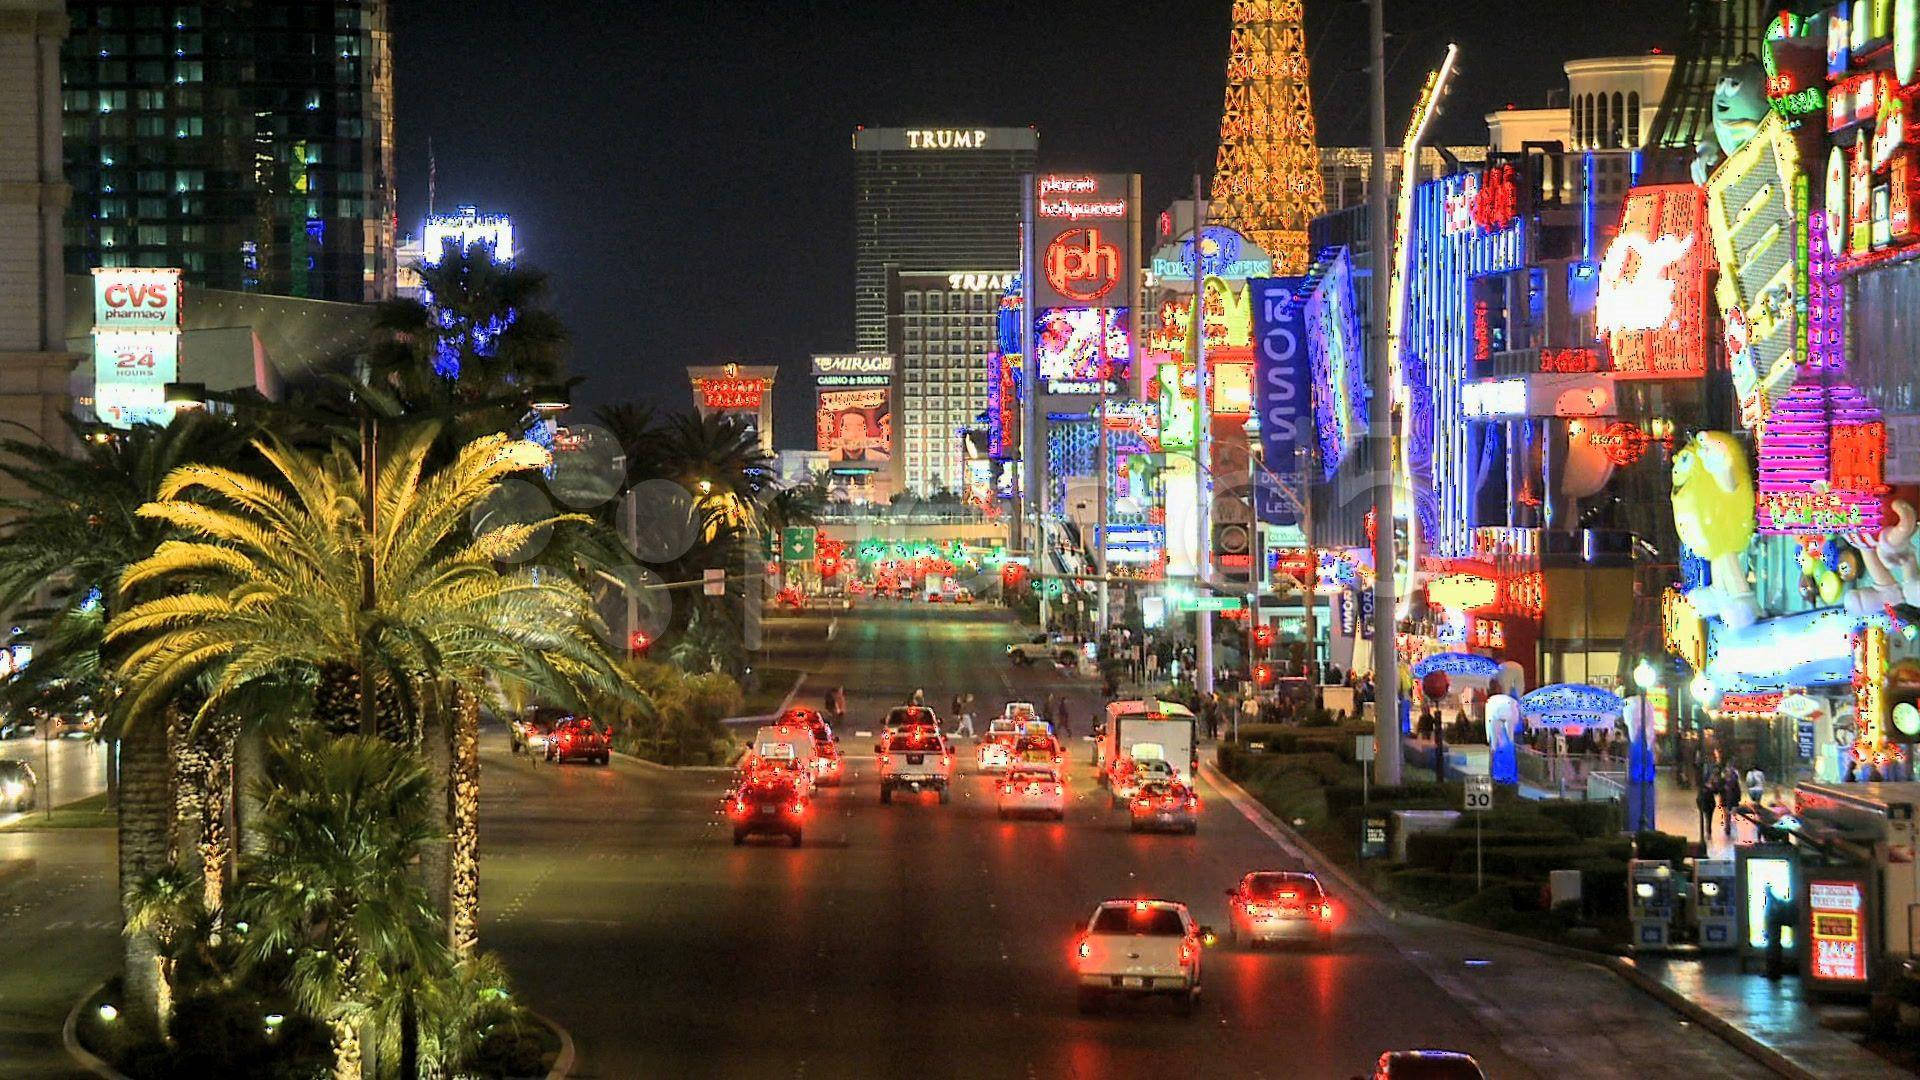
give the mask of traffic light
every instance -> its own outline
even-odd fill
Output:
[[[651,638],[643,631],[635,630],[629,633],[628,646],[630,655],[637,655],[645,652],[651,646]]]
[[[1276,630],[1271,624],[1262,624],[1254,629],[1254,640],[1257,647],[1263,650],[1271,648],[1276,641]]]
[[[1255,665],[1253,670],[1256,684],[1261,687],[1270,686],[1274,680],[1274,668],[1269,664],[1261,663]]]
[[[1920,743],[1920,667],[1908,662],[1897,665],[1889,671],[1886,690],[1887,728],[1884,734],[1888,742],[1908,744]]]

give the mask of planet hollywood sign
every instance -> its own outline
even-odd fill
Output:
[[[1099,177],[1091,175],[1073,176],[1049,176],[1039,177],[1036,213],[1039,217],[1076,221],[1090,219],[1123,220],[1128,216],[1129,204],[1124,196],[1117,198],[1105,197]]]

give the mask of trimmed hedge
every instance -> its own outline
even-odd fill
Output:
[[[1475,844],[1472,828],[1444,831],[1417,833],[1407,838],[1407,866],[1438,871],[1458,871],[1463,859],[1466,872],[1472,873]],[[1555,833],[1483,832],[1481,839],[1482,848],[1488,852],[1542,848],[1556,850],[1566,848],[1574,840],[1570,835]],[[1594,853],[1583,851],[1582,856]]]
[[[1601,838],[1616,835],[1621,821],[1621,810],[1613,803],[1600,801],[1544,800],[1533,804],[1538,814],[1562,826],[1583,838]]]

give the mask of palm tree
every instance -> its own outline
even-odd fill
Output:
[[[360,516],[361,473],[354,457],[340,449],[323,456],[299,454],[270,439],[254,444],[274,475],[262,481],[216,466],[192,465],[173,472],[140,516],[167,524],[180,533],[123,573],[121,590],[167,589],[121,612],[107,628],[107,641],[127,650],[116,671],[127,687],[121,703],[125,724],[137,726],[192,691],[186,722],[197,727],[235,710],[257,722],[311,720],[339,731],[354,727],[363,678],[375,694],[382,733],[449,758],[452,849],[445,857],[429,852],[434,893],[447,896],[449,933],[463,950],[473,946],[477,924],[477,702],[492,696],[497,681],[566,704],[587,694],[633,695],[598,636],[591,598],[569,575],[549,567],[503,571],[499,561],[545,529],[574,527],[585,520],[567,515],[468,536],[469,516],[517,466],[506,436],[484,436],[462,446],[449,466],[428,474],[425,465],[438,426],[421,424],[397,437],[375,478],[376,532],[368,538]],[[369,542],[376,570],[373,604],[362,608],[362,569]]]
[[[382,302],[374,318],[377,339],[368,359],[374,381],[391,388],[415,410],[447,415],[459,406],[492,401],[559,378],[567,332],[557,317],[542,307],[547,291],[547,274],[529,266],[499,263],[483,244],[460,251],[449,246],[437,264],[418,266],[428,298]],[[513,409],[504,407],[464,418],[464,433],[506,430],[514,420]]]
[[[145,425],[109,433],[67,418],[72,454],[41,441],[0,440],[0,477],[15,494],[0,502],[0,609],[22,627],[34,648],[34,662],[15,671],[0,687],[0,708],[57,715],[101,714],[110,718],[102,737],[116,744],[108,785],[119,809],[119,881],[123,896],[132,896],[151,876],[170,867],[176,797],[164,724],[130,739],[113,720],[113,653],[103,649],[105,621],[124,603],[115,586],[123,567],[153,554],[171,526],[139,514],[139,508],[156,497],[165,477],[185,464],[204,460],[240,464],[247,447],[245,434],[201,414],[186,413],[164,427]],[[129,904],[123,906],[130,1009],[156,1025],[165,1018],[159,944]],[[188,850],[204,851],[197,838],[187,838]]]
[[[757,499],[772,483],[772,459],[764,449],[754,425],[736,414],[717,413],[709,415],[677,414],[668,419],[655,445],[655,474],[680,482],[704,501],[709,499],[729,503],[745,523],[757,520]]]
[[[332,1035],[335,1080],[357,1080],[362,1075],[367,1021],[398,995],[407,979],[429,980],[446,974],[452,961],[429,896],[409,869],[438,831],[430,800],[434,784],[418,755],[384,740],[360,735],[336,736],[313,728],[270,742],[262,791],[264,851],[249,863],[235,910],[249,925],[240,945],[243,963],[256,970],[284,968],[287,989],[301,1009],[327,1026]]]

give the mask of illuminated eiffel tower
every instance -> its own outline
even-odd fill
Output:
[[[1211,195],[1209,218],[1234,228],[1255,241],[1274,258],[1276,274],[1302,274],[1310,266],[1307,224],[1324,210],[1324,192],[1312,108],[1301,0],[1235,0],[1220,142]]]

